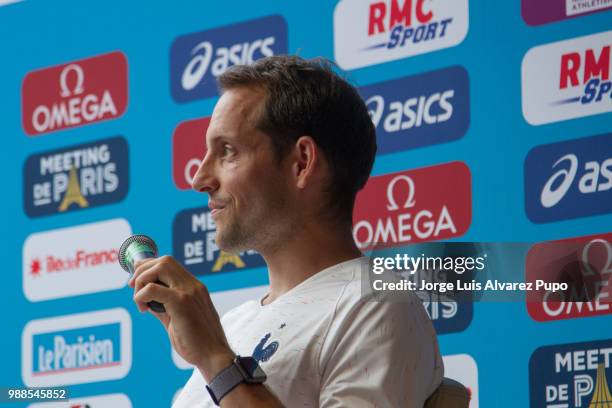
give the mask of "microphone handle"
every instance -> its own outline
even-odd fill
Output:
[[[128,267],[132,276],[134,272],[133,265],[136,261],[138,261],[157,257],[155,253],[149,252],[140,252],[136,253],[132,256],[133,262],[128,263]],[[163,304],[156,301],[151,301],[146,304],[154,311],[160,313],[164,313],[166,312],[165,308]],[[159,284],[163,286],[167,287],[167,285],[161,281],[157,280],[155,283]]]

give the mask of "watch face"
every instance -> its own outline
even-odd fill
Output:
[[[262,382],[266,380],[266,375],[259,365],[256,359],[252,357],[239,357],[238,359],[241,365],[244,370],[251,378],[253,382]]]

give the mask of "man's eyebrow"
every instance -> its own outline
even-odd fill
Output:
[[[224,143],[229,143],[234,146],[239,147],[246,147],[245,143],[230,135],[226,134],[218,134],[210,137],[210,143],[207,139],[205,142],[207,149],[211,148],[213,146],[218,145]]]
[[[210,138],[205,138],[206,143],[207,142],[210,141],[212,144],[224,141],[232,140],[227,135],[223,134],[218,134],[216,135],[210,136]]]

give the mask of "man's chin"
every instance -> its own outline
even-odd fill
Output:
[[[223,234],[220,234],[218,230],[215,236],[215,243],[218,248],[223,251],[229,253],[236,254],[250,249],[246,243],[232,238],[223,236]]]

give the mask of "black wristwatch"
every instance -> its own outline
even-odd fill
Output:
[[[256,359],[252,357],[242,357],[237,355],[233,360],[232,364],[224,369],[215,376],[206,387],[214,403],[218,406],[223,397],[241,383],[252,384],[261,384],[267,379],[266,375],[259,365]]]

